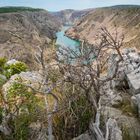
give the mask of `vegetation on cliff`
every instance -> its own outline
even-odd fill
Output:
[[[27,59],[28,64],[32,59],[33,63],[32,72],[25,63],[21,61],[12,60],[8,60],[4,58],[0,58],[0,140],[26,140],[30,139],[37,140],[71,140],[75,137],[79,140],[78,136],[82,134],[82,139],[109,140],[114,140],[131,139],[136,140],[140,138],[139,133],[140,129],[138,118],[138,104],[135,104],[136,112],[134,112],[130,104],[131,98],[127,91],[132,88],[126,79],[127,74],[125,72],[130,70],[130,74],[133,70],[139,70],[140,62],[139,53],[134,53],[134,50],[128,50],[126,53],[122,52],[121,47],[123,47],[124,37],[115,27],[114,33],[110,32],[107,28],[100,28],[98,36],[95,37],[99,38],[92,45],[87,42],[85,37],[78,48],[75,50],[61,46],[57,47],[49,43],[48,39],[44,38],[46,36],[41,37],[44,33],[44,27],[52,36],[55,32],[48,21],[44,26],[40,22],[40,12],[36,15],[28,13],[25,17],[19,14],[9,14],[7,19],[1,16],[2,21],[6,20],[7,24],[9,16],[11,21],[15,18],[17,23],[13,23],[14,27],[18,24],[28,34],[20,34],[21,32],[20,28],[16,31],[4,29],[9,33],[11,38],[6,40],[1,46],[6,43],[9,45],[9,39],[13,43],[10,51],[5,51],[11,55],[9,59],[19,56],[17,60]],[[85,16],[77,26],[87,25],[84,19],[90,17],[89,24],[92,19],[91,14]],[[33,28],[31,28],[32,34],[29,33],[27,25],[32,19]],[[37,32],[41,24],[41,31],[39,31],[37,35],[32,31],[36,30]],[[102,16],[97,15],[96,20],[102,20]],[[17,45],[16,47],[12,46],[13,44]],[[30,44],[34,45],[34,50],[33,48]],[[48,19],[44,18],[43,22]],[[5,45],[2,49],[6,49]],[[24,47],[24,53],[22,50]],[[135,72],[139,74],[139,71]],[[23,19],[26,17],[27,20]],[[18,46],[20,44],[21,48]]]
[[[32,12],[44,10],[42,9],[37,8],[23,7],[0,7],[0,13],[7,13],[18,12],[31,11]]]

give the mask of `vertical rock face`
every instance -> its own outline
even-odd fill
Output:
[[[60,24],[58,20],[48,12],[44,10],[40,10],[42,11],[25,11],[21,12],[5,13],[1,13],[0,16],[0,57],[5,57],[8,59],[13,59],[13,58],[24,62],[30,66],[30,67],[34,68],[35,63],[34,56],[35,52],[37,52],[37,46],[41,46],[44,42],[48,42],[56,38],[55,33],[59,30]]]

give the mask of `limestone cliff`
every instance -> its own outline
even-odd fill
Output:
[[[59,30],[60,24],[58,20],[48,12],[44,10],[32,10],[34,11],[28,10],[22,10],[24,11],[8,12],[5,13],[1,11],[0,16],[0,57],[5,57],[8,59],[12,59],[12,58],[23,61],[31,66],[31,67],[34,66],[35,61],[34,58],[34,54],[36,51],[37,46],[43,45],[42,44],[46,41],[48,42],[56,38],[55,33]]]
[[[118,31],[118,32],[125,35],[125,43],[124,45],[128,47],[139,47],[140,33],[140,6],[137,6],[127,5],[125,6],[117,6],[101,8],[94,9],[84,16],[76,23],[74,27],[68,30],[66,34],[72,38],[82,39],[86,39],[89,43],[93,43],[95,39],[97,33],[101,27],[107,27],[107,28],[110,32],[114,32],[116,27]]]

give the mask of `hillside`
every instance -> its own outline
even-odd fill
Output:
[[[57,12],[52,12],[53,15],[63,24],[73,25],[74,23],[75,22],[83,16],[87,14],[91,9],[81,10],[66,9],[66,10],[59,11]]]
[[[35,11],[40,11],[44,9],[35,8],[27,7],[12,7],[8,6],[10,7],[1,7],[0,9],[0,13],[8,13],[17,12],[30,11],[34,12]]]
[[[16,8],[21,10],[19,11],[21,12],[1,13],[0,16],[0,53],[0,57],[5,57],[8,59],[16,58],[15,59],[23,61],[28,64],[32,67],[35,65],[34,55],[36,51],[37,47],[41,45],[46,41],[48,42],[56,38],[55,34],[59,29],[60,25],[59,21],[55,19],[56,18],[47,12],[48,11],[43,10],[31,11],[33,9],[25,10],[27,11],[24,10],[29,8]],[[3,9],[2,7],[0,11]]]
[[[0,140],[140,140],[140,52],[139,48],[140,38],[140,6],[131,5],[117,6],[94,9],[90,9],[79,11],[69,9],[58,12],[49,12],[44,10],[25,7],[8,7],[0,8]],[[108,32],[104,35],[100,44],[90,45],[96,41],[98,32],[101,27],[106,27],[112,33],[117,29],[119,34],[125,34],[125,41],[123,49],[122,45],[123,40],[117,38],[117,34],[109,34]],[[79,40],[86,40],[80,43],[65,36],[65,30],[68,37]],[[75,25],[69,29],[66,25],[71,25]],[[59,38],[61,42],[56,45]]]
[[[93,10],[83,17],[76,23],[74,27],[69,30],[66,34],[72,38],[82,39],[86,39],[88,42],[92,44],[94,41],[96,34],[102,26],[103,27],[107,27],[107,28],[110,32],[114,32],[116,26],[118,31],[118,32],[125,35],[125,40],[124,46],[131,47],[139,47],[140,39],[140,6],[130,5],[123,6],[119,5],[119,6],[108,7],[102,8],[93,9]]]

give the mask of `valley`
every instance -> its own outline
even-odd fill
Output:
[[[99,33],[99,29],[105,27],[112,33],[117,29],[118,32],[125,35],[124,46],[125,47],[134,47],[139,48],[139,40],[140,34],[139,36],[140,31],[139,29],[140,25],[139,22],[140,24],[139,18],[140,20],[140,7],[138,6],[113,6],[115,7],[111,7],[99,8],[91,10],[87,15],[82,18],[76,23],[75,23],[74,27],[68,30],[66,34],[68,36],[72,38],[80,39],[81,40],[86,40],[88,43],[93,44],[96,39],[96,35]]]
[[[80,46],[80,42],[75,40],[73,40],[69,38],[66,36],[65,35],[65,31],[69,29],[71,26],[63,26],[61,30],[62,31],[57,32],[56,34],[57,40],[56,41],[56,45],[60,45],[60,46],[72,48]]]
[[[140,140],[140,45],[140,6],[136,5],[118,5],[116,6],[97,8],[90,8],[82,10],[78,10],[68,9],[55,12],[50,11],[39,8],[21,7],[1,7],[0,10],[0,140]]]

